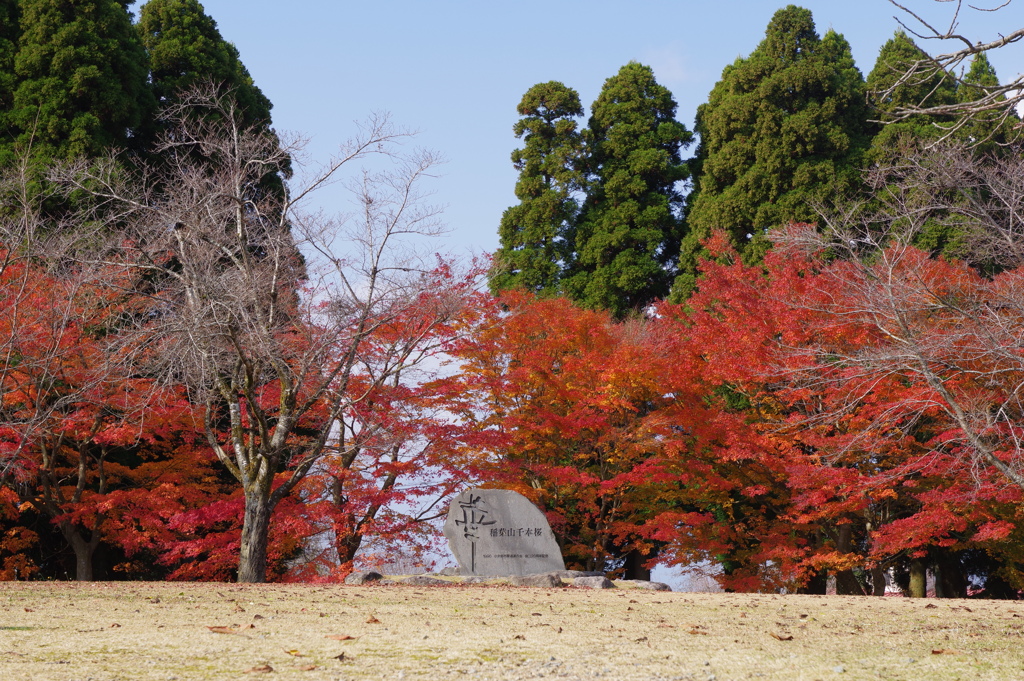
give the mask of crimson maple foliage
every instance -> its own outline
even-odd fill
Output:
[[[684,309],[663,308],[662,314],[679,326],[677,335],[693,352],[679,352],[704,368],[693,373],[722,414],[738,417],[726,429],[728,437],[708,441],[716,472],[733,485],[750,472],[723,469],[733,460],[744,462],[744,468],[766,472],[761,506],[749,487],[733,490],[728,508],[708,508],[715,520],[672,541],[670,525],[663,536],[682,550],[676,557],[684,563],[718,548],[726,586],[739,589],[802,585],[816,591],[824,588],[824,574],[835,573],[840,592],[861,593],[866,584],[854,571],[870,572],[875,593],[881,593],[884,567],[913,568],[926,560],[942,568],[947,592],[964,593],[967,584],[955,575],[968,552],[979,548],[1008,557],[1006,537],[1015,531],[1014,491],[995,466],[978,466],[979,458],[965,451],[964,438],[937,389],[917,371],[895,361],[866,362],[884,355],[892,335],[865,293],[863,265],[850,261],[830,261],[792,249],[777,248],[762,267],[745,267],[725,244],[714,239],[709,248],[717,259],[704,263],[700,289]],[[985,283],[965,267],[909,252],[903,263],[913,275],[896,285],[908,292],[914,279],[933,296],[965,295]],[[937,315],[933,305],[917,304],[913,322],[935,334],[935,348],[944,348],[946,362],[967,356],[963,321]],[[979,400],[987,390],[966,371],[960,371],[944,385]]]

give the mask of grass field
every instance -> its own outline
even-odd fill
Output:
[[[157,583],[0,583],[0,678],[4,681],[68,681],[252,679],[557,679],[668,679],[708,681],[739,679],[835,680],[858,679],[1024,679],[1024,603],[999,601],[676,593],[633,590],[538,589],[480,585],[440,587]]]

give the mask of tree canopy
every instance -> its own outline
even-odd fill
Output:
[[[696,165],[695,188],[688,217],[688,232],[680,255],[680,273],[672,295],[681,299],[690,294],[695,284],[696,262],[712,230],[723,229],[748,260],[755,261],[764,256],[766,231],[792,220],[815,220],[814,203],[854,187],[869,137],[862,76],[853,61],[847,41],[832,30],[822,39],[818,37],[810,11],[791,5],[777,12],[767,27],[765,38],[749,57],[738,59],[726,68],[707,100],[698,110],[696,129],[700,136]]]
[[[154,101],[147,82],[149,72],[146,53],[136,34],[125,2],[106,0],[20,0],[20,37],[14,64],[15,83],[11,107],[5,120],[15,143],[23,148],[31,146],[39,158],[69,158],[81,155],[97,155],[110,148],[132,146],[138,129],[153,112]]]
[[[588,181],[585,203],[571,236],[574,251],[565,282],[566,295],[588,308],[610,310],[618,318],[668,294],[681,232],[682,195],[678,184],[688,177],[687,167],[681,160],[680,151],[691,141],[691,133],[675,119],[677,105],[668,89],[656,82],[652,68],[633,61],[607,80],[592,107],[586,137]]]
[[[493,292],[516,288],[547,294],[557,291],[565,262],[570,258],[568,234],[578,211],[576,196],[582,189],[582,136],[577,127],[577,119],[584,114],[577,92],[556,81],[534,85],[525,94],[517,109],[522,117],[514,126],[516,136],[523,139],[525,146],[512,152],[513,165],[521,172],[515,190],[520,203],[504,211],[499,229],[501,245],[495,255],[495,269],[489,281]]]

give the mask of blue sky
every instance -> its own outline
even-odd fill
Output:
[[[276,128],[310,136],[312,158],[322,160],[355,130],[353,123],[374,111],[389,111],[398,123],[421,131],[417,143],[441,152],[449,161],[432,187],[435,201],[445,205],[450,234],[435,249],[457,253],[493,251],[497,246],[497,226],[503,210],[516,202],[513,191],[516,175],[508,156],[518,143],[510,130],[517,119],[515,108],[525,90],[539,82],[558,79],[578,91],[585,106],[595,99],[604,81],[632,59],[652,66],[658,80],[675,94],[679,119],[691,129],[696,108],[706,99],[725,65],[756,48],[773,13],[786,3],[772,0],[709,0],[557,1],[519,0],[511,2],[396,0],[302,0],[288,5],[276,0],[203,0],[204,8],[217,22],[224,37],[235,44],[257,84],[272,101]],[[879,49],[897,28],[897,9],[886,0],[815,0],[798,3],[812,11],[820,34],[832,28],[845,35],[864,74],[871,70]],[[1024,0],[1017,0],[995,14],[964,9],[959,30],[973,39],[986,39],[1024,25]],[[1004,81],[1024,70],[1024,45],[1014,45],[992,54],[992,61]],[[928,0],[904,0],[904,4],[945,29],[956,3]],[[325,211],[344,210],[346,201],[338,188],[318,199]],[[977,0],[975,5],[995,7],[1001,0]],[[934,53],[943,49],[934,41],[921,45]]]

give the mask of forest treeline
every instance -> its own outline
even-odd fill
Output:
[[[196,0],[149,0],[134,19],[125,2],[0,1],[0,150],[2,207],[0,576],[7,579],[138,579],[337,580],[358,564],[419,560],[440,540],[435,526],[452,494],[471,484],[516,488],[545,510],[569,566],[643,578],[654,563],[717,566],[725,589],[823,592],[830,577],[840,593],[883,593],[888,574],[910,595],[923,595],[926,570],[935,573],[937,594],[1012,597],[1024,584],[1020,509],[1024,470],[1020,448],[1021,204],[1024,170],[1015,141],[1019,119],[979,113],[963,124],[953,115],[904,116],[900,106],[975,101],[999,80],[982,51],[961,74],[937,70],[904,78],[924,53],[905,32],[888,41],[865,79],[841,33],[817,34],[810,11],[790,5],[775,13],[759,46],[726,67],[691,129],[676,119],[676,102],[647,66],[632,61],[606,81],[586,120],[576,90],[555,81],[532,86],[519,104],[516,204],[500,218],[500,248],[489,265],[424,258],[403,238],[437,233],[437,210],[414,198],[436,159],[395,145],[408,135],[385,118],[371,119],[325,167],[296,172],[299,147],[274,133],[269,102]],[[357,186],[360,219],[341,224],[301,208],[312,191],[375,153],[392,163]]]

